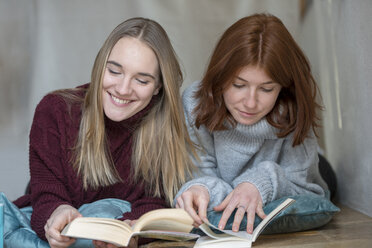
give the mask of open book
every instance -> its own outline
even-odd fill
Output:
[[[197,239],[199,235],[190,233],[193,227],[193,220],[184,209],[159,209],[158,210],[154,210],[142,215],[132,227],[123,221],[108,218],[80,217],[75,219],[64,228],[61,234],[70,237],[97,240],[108,242],[120,247],[128,245],[132,237],[139,236],[143,237],[177,241],[183,241]]]
[[[294,199],[288,198],[271,212],[262,220],[258,226],[254,229],[252,234],[249,234],[245,231],[234,232],[231,230],[221,230],[209,223],[204,223],[198,227],[208,236],[203,236],[198,239],[194,247],[202,248],[203,247],[208,248],[231,247],[237,248],[242,247],[251,247],[253,242],[255,242],[257,238],[264,229],[273,219],[276,216],[283,210],[295,201]],[[218,230],[219,233],[214,232],[213,229]]]
[[[108,218],[80,217],[75,219],[64,228],[61,234],[69,237],[90,239],[104,241],[119,246],[127,246],[131,238],[136,236],[175,241],[184,241],[198,239],[194,247],[206,247],[210,248],[215,247],[251,247],[251,243],[255,241],[258,236],[273,218],[295,200],[289,198],[271,212],[267,216],[255,229],[252,234],[248,234],[246,231],[234,232],[230,230],[221,230],[209,223],[204,223],[198,227],[208,236],[201,236],[189,232],[193,229],[193,220],[185,210],[181,209],[161,209],[150,211],[139,218],[134,226],[132,227],[123,221]],[[216,234],[212,229],[218,230],[223,233]]]

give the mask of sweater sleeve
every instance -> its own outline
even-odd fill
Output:
[[[192,157],[193,162],[196,164],[199,170],[194,173],[194,178],[183,185],[177,194],[173,203],[175,206],[176,202],[176,199],[186,190],[195,185],[200,185],[206,187],[209,193],[210,199],[208,210],[209,210],[221,203],[221,202],[232,190],[231,185],[224,181],[221,177],[218,171],[214,147],[214,142],[212,134],[203,126],[196,128],[194,124],[196,122],[192,112],[195,106],[195,99],[192,97],[198,84],[194,83],[191,87],[186,90],[183,95],[183,100],[186,123],[191,140],[198,146],[198,155],[200,160]]]
[[[60,204],[70,204],[71,201],[63,182],[63,159],[61,145],[61,132],[60,127],[63,120],[63,111],[57,107],[62,105],[57,103],[62,99],[58,100],[56,96],[48,95],[40,102],[36,109],[30,133],[30,139],[29,156],[31,179],[30,183],[31,189],[31,202],[33,209],[31,220],[31,226],[40,238],[46,240],[45,235],[44,226],[52,213]]]
[[[242,174],[235,178],[232,184],[234,188],[239,184],[243,182],[249,182],[255,185],[258,189],[261,195],[264,204],[268,203],[276,199],[287,196],[310,193],[324,196],[325,194],[326,185],[322,179],[318,170],[318,161],[317,144],[315,135],[311,132],[310,136],[302,144],[292,147],[292,135],[287,137],[280,148],[279,157],[277,161],[266,161],[264,160],[246,169]]]

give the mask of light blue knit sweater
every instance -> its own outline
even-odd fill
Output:
[[[327,188],[319,173],[318,164],[317,141],[312,131],[302,144],[292,147],[292,134],[282,139],[276,136],[277,130],[264,119],[253,125],[239,125],[229,130],[210,132],[203,125],[198,129],[194,126],[195,118],[192,113],[196,105],[196,101],[193,96],[200,82],[194,82],[183,94],[183,100],[186,122],[191,139],[204,149],[199,152],[200,161],[193,159],[194,163],[198,166],[200,172],[195,174],[195,178],[184,184],[176,196],[175,199],[183,192],[193,185],[203,185],[209,190],[210,199],[209,210],[220,203],[237,185],[243,182],[250,182],[257,187],[265,204],[281,197],[309,193],[324,195]]]

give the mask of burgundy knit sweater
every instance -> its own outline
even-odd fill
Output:
[[[135,184],[131,182],[131,159],[132,137],[134,128],[148,111],[152,103],[147,107],[132,117],[121,122],[115,122],[105,117],[105,129],[111,155],[122,182],[108,187],[102,187],[96,190],[84,190],[81,179],[74,170],[71,163],[72,149],[76,143],[81,117],[81,104],[73,104],[70,109],[61,96],[53,94],[47,94],[38,105],[36,109],[30,133],[29,157],[31,180],[31,194],[22,196],[14,202],[18,207],[33,206],[31,221],[31,226],[40,238],[45,239],[44,225],[54,210],[61,204],[68,204],[76,208],[84,204],[106,198],[117,198],[131,202],[132,212],[124,213],[122,219],[137,219],[146,212],[154,209],[167,207],[164,199],[152,197],[145,193],[145,187],[143,183]]]

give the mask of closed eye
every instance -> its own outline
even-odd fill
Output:
[[[273,91],[273,88],[261,88],[263,92],[269,92]]]
[[[142,84],[148,84],[149,82],[150,81],[141,80],[137,78],[136,79],[137,81]]]
[[[233,86],[239,89],[240,88],[244,87],[244,84],[233,83]]]
[[[113,70],[109,68],[107,68],[110,73],[116,75],[122,74],[121,73]]]

